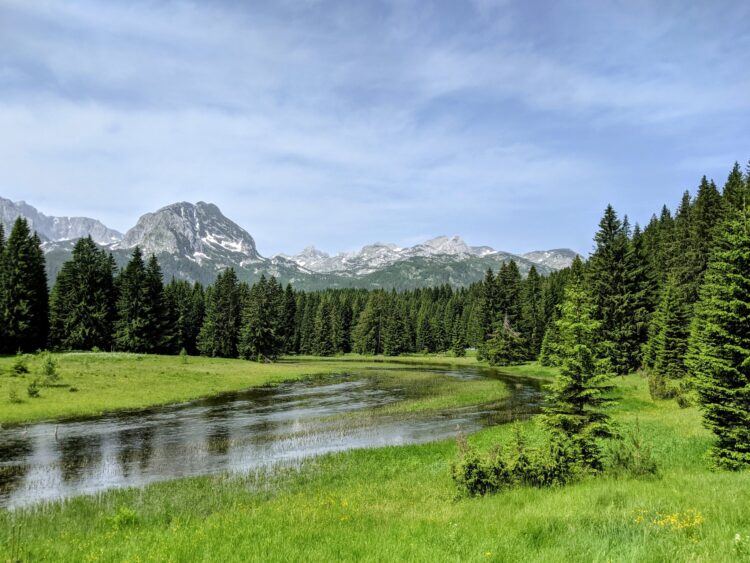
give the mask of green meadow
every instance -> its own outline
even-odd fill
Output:
[[[713,472],[705,458],[711,439],[696,408],[681,409],[672,401],[652,401],[645,378],[633,375],[616,379],[619,404],[611,411],[621,432],[638,425],[658,464],[658,476],[642,479],[610,476],[588,478],[566,487],[547,489],[520,488],[481,498],[461,497],[450,479],[450,466],[457,453],[454,440],[423,445],[361,450],[320,457],[303,463],[301,467],[263,475],[190,478],[0,513],[0,560],[108,561],[267,560],[283,561],[384,560],[445,561],[734,561],[750,559],[750,473]],[[189,359],[186,365],[178,358],[92,354],[57,356],[63,383],[81,388],[73,394],[61,387],[43,388],[39,399],[26,398],[10,412],[3,402],[2,419],[13,421],[86,414],[189,399],[196,396],[302,377],[318,376],[369,366],[401,366],[427,359],[412,358],[381,362],[357,357],[326,360],[307,358],[268,365],[232,360]],[[404,385],[423,390],[394,408],[403,412],[446,408],[498,399],[503,393],[482,381],[440,382],[421,386],[419,372],[406,372]],[[512,424],[482,430],[468,439],[479,448],[488,449],[511,438]],[[514,369],[519,375],[547,377],[555,372],[531,364]],[[4,374],[1,379],[4,390],[23,379]],[[533,436],[540,433],[534,421],[519,423]],[[430,363],[448,365],[457,359],[432,357]],[[458,359],[463,365],[478,365],[474,358]],[[12,359],[4,359],[1,364],[6,371]]]

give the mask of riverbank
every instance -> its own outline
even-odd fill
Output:
[[[7,425],[93,416],[125,410],[134,410],[174,403],[280,382],[344,373],[348,370],[368,368],[404,368],[422,365],[445,367],[453,365],[466,366],[482,366],[475,358],[455,358],[447,356],[411,356],[402,358],[346,356],[328,358],[292,357],[273,363],[261,363],[230,359],[149,355],[99,352],[53,354],[60,380],[53,385],[40,388],[38,397],[31,398],[26,390],[33,380],[42,377],[42,355],[28,357],[28,374],[13,376],[11,368],[16,360],[14,356],[0,358],[0,424]],[[431,388],[432,405],[421,403],[412,404],[413,410],[449,408],[501,399],[505,388],[500,382],[474,381],[459,388],[447,381],[445,386]],[[527,368],[520,366],[516,369],[522,371]],[[426,395],[415,399],[428,399]]]
[[[659,465],[659,477],[645,480],[610,477],[592,479],[563,488],[547,490],[521,489],[483,498],[458,498],[449,476],[449,466],[455,455],[455,442],[346,452],[309,461],[300,471],[288,471],[269,477],[216,477],[178,480],[137,490],[125,490],[12,513],[0,512],[0,559],[18,556],[34,560],[76,561],[91,560],[304,560],[308,561],[379,560],[561,561],[565,560],[662,561],[667,560],[736,561],[750,558],[750,473],[710,472],[704,459],[711,437],[702,427],[696,408],[680,409],[673,402],[651,401],[645,380],[636,375],[616,379],[621,401],[612,414],[623,431],[637,422]],[[506,425],[481,431],[469,439],[483,449],[508,439],[513,429]]]

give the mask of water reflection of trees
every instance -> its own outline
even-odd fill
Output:
[[[102,437],[97,434],[92,435],[80,436],[71,436],[60,439],[56,442],[60,457],[60,461],[61,475],[64,482],[69,483],[79,480],[84,476],[87,471],[90,471],[101,463],[102,455]]]
[[[129,476],[134,466],[138,466],[141,471],[147,470],[154,452],[153,443],[155,434],[155,430],[153,426],[144,426],[120,431],[117,436],[119,446],[117,456],[122,472],[125,477]]]

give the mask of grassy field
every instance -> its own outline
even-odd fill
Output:
[[[53,355],[61,380],[53,386],[41,388],[39,398],[28,397],[27,386],[35,379],[41,377],[43,357],[39,355],[28,357],[29,373],[21,376],[11,376],[11,367],[16,360],[14,356],[0,358],[0,424],[15,424],[43,420],[95,415],[116,410],[133,409],[185,401],[205,396],[283,381],[343,373],[347,371],[376,367],[387,368],[414,367],[426,361],[435,366],[460,365],[477,365],[475,358],[454,358],[446,356],[419,356],[397,359],[350,356],[323,359],[308,357],[287,359],[271,364],[225,359],[190,357],[184,362],[180,357],[113,353],[69,353]],[[413,410],[448,407],[494,400],[502,394],[504,387],[501,383],[478,381],[457,388],[446,383],[444,387],[431,389],[432,406],[423,402],[401,406]],[[13,391],[21,402],[12,402],[10,396]]]
[[[124,490],[16,512],[0,512],[0,559],[75,561],[301,560],[536,561],[727,561],[750,560],[750,472],[735,474],[709,471],[704,457],[711,437],[702,427],[697,409],[680,409],[672,402],[652,402],[645,381],[637,375],[616,380],[622,399],[614,414],[621,430],[638,422],[659,463],[659,477],[641,480],[609,477],[586,480],[564,488],[543,490],[525,488],[482,498],[459,498],[449,476],[449,466],[455,455],[455,442],[356,451],[323,457],[305,464],[300,471],[289,471],[270,477],[206,477],[154,485],[142,490]],[[489,428],[471,437],[471,441],[484,449],[509,438],[510,426]],[[533,431],[533,421],[523,424]]]

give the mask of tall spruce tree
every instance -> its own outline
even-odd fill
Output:
[[[716,466],[734,470],[750,467],[750,218],[745,210],[733,213],[717,232],[715,245],[702,286],[690,337],[687,363],[696,382],[706,425],[717,437],[711,453]]]
[[[3,337],[0,346],[3,352],[14,353],[18,351],[31,352],[46,348],[49,328],[49,300],[44,255],[41,248],[41,242],[36,233],[31,233],[26,218],[17,218],[5,244],[2,255],[2,274],[0,294],[0,318],[4,324]]]
[[[167,311],[165,306],[163,276],[161,268],[155,255],[151,254],[146,265],[144,281],[145,285],[146,307],[146,331],[149,344],[148,352],[157,352],[168,351],[174,344],[176,337],[175,327],[168,322]]]
[[[262,275],[260,280],[251,287],[250,292],[242,311],[242,325],[239,344],[239,351],[242,358],[263,361],[275,360],[282,351],[284,342],[280,335],[279,326],[283,309],[283,291],[274,277],[266,278]]]
[[[674,379],[681,378],[686,374],[685,357],[689,332],[690,316],[690,311],[685,294],[685,287],[680,284],[676,275],[672,275],[668,280],[652,322],[649,346],[649,363],[658,374]]]
[[[214,284],[206,291],[205,300],[205,314],[204,321],[198,336],[198,348],[201,354],[209,356],[233,358],[238,356],[238,344],[242,305],[241,289],[234,268],[229,268],[218,275]]]
[[[738,162],[735,163],[724,186],[722,195],[725,208],[730,215],[732,211],[743,210],[746,205],[750,205],[750,192]]]
[[[120,273],[116,281],[118,292],[117,309],[117,318],[115,324],[114,345],[118,350],[143,353],[153,351],[155,347],[149,296],[146,268],[140,248],[136,246],[128,263]]]
[[[551,387],[543,418],[546,426],[572,442],[582,464],[594,470],[602,470],[602,450],[597,440],[612,436],[610,419],[604,408],[611,400],[610,395],[612,388],[608,381],[609,377],[604,363],[599,360],[597,349],[597,339],[600,332],[599,322],[594,319],[594,305],[592,297],[586,291],[583,276],[577,274],[569,281],[557,326],[559,337],[560,372]],[[582,266],[577,257],[573,269],[580,272]]]
[[[52,347],[71,350],[89,350],[95,347],[105,350],[111,349],[116,310],[116,296],[114,279],[115,267],[110,255],[98,248],[90,236],[78,240],[73,249],[71,259],[64,263],[57,277],[50,299],[50,340]]]
[[[626,281],[626,256],[628,248],[628,230],[619,219],[613,207],[608,205],[595,236],[596,248],[589,262],[589,281],[592,288],[595,306],[594,315],[600,326],[600,338],[604,352],[616,373],[625,374],[638,367],[635,363],[631,351],[637,347],[637,343],[632,341],[634,334],[627,326],[631,319],[631,313],[628,309]]]

